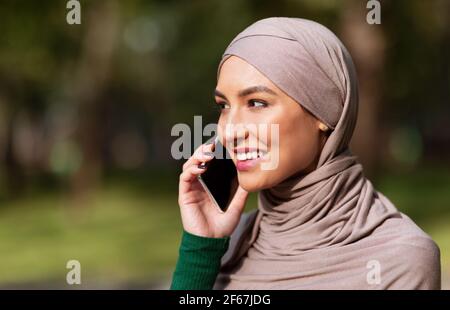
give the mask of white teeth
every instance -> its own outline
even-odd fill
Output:
[[[254,152],[241,153],[237,153],[236,156],[237,160],[243,161],[244,160],[249,160],[253,159],[262,158],[264,157],[266,153],[262,151],[252,151]]]

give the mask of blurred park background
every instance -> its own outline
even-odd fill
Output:
[[[66,282],[66,262],[74,258],[81,263],[82,288],[166,288],[175,265],[182,228],[177,205],[178,175],[184,162],[171,159],[171,127],[180,122],[193,126],[194,115],[203,115],[203,125],[216,122],[218,115],[211,96],[216,82],[216,68],[223,51],[236,34],[258,19],[273,16],[301,17],[315,20],[331,28],[349,48],[357,67],[361,89],[360,116],[352,145],[377,189],[383,192],[405,213],[415,220],[440,245],[444,288],[450,287],[450,0],[381,0],[381,25],[369,25],[366,21],[367,1],[309,0],[252,1],[222,0],[165,1],[147,0],[101,0],[81,1],[81,25],[69,25],[66,21],[66,0],[43,0],[39,1],[1,0],[0,5],[0,288],[71,288]],[[248,209],[256,207],[256,195],[252,194]]]

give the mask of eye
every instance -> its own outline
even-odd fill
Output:
[[[229,108],[229,105],[227,103],[223,102],[217,102],[218,109],[221,110]]]
[[[267,103],[263,101],[259,100],[249,100],[249,105],[257,108],[262,108],[267,107]]]

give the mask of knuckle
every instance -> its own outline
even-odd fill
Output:
[[[184,171],[185,169],[186,171],[187,166],[188,168],[189,163],[187,160],[183,165],[182,167]]]
[[[182,181],[183,180],[185,176],[184,172],[179,175],[179,180]]]

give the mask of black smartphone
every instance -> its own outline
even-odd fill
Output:
[[[220,211],[225,212],[227,209],[238,188],[237,171],[235,166],[225,147],[220,142],[217,138],[214,141],[215,144],[214,149],[214,158],[206,163],[206,171],[197,177],[203,187]]]

